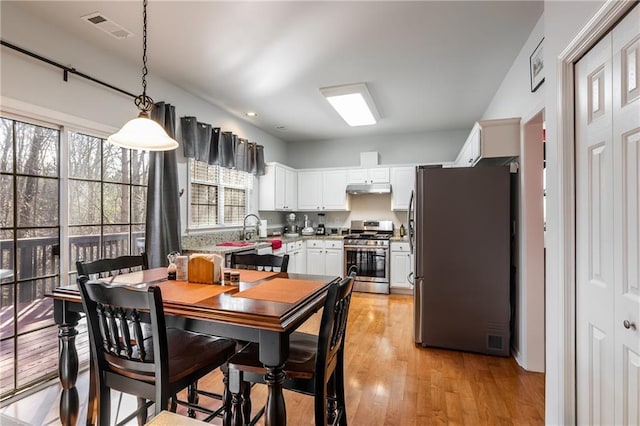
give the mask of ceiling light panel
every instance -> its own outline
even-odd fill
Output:
[[[328,101],[349,126],[361,126],[374,124],[380,119],[379,114],[365,83],[355,84],[322,88],[320,90]]]

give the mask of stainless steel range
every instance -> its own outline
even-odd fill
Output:
[[[389,241],[393,233],[393,221],[355,220],[351,222],[350,234],[344,237],[344,274],[346,275],[349,268],[354,264],[359,268],[354,284],[354,291],[388,294],[390,282],[389,268],[390,262]]]

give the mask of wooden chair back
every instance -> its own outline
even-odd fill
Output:
[[[96,260],[91,262],[77,261],[76,264],[78,276],[84,275],[97,278],[107,277],[132,272],[136,270],[144,270],[148,269],[148,258],[144,252],[139,255],[127,255],[114,258],[108,258]]]
[[[270,271],[274,271],[274,268],[279,268],[280,272],[287,272],[289,259],[288,253],[282,256],[267,254],[263,255],[253,254],[240,255],[232,253],[230,262],[231,268],[238,269],[252,269]]]

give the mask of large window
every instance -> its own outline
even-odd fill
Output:
[[[224,225],[228,226],[241,225],[244,217],[249,207],[249,200],[253,182],[253,176],[249,173],[207,164],[190,158],[189,163],[190,167],[189,228],[206,228]]]
[[[117,148],[105,143],[104,139],[86,134],[67,131],[61,126],[31,123],[2,116],[0,125],[0,398],[8,397],[20,390],[56,375],[58,362],[57,328],[53,320],[53,301],[43,296],[57,286],[75,283],[75,260],[90,260],[139,252],[143,248],[148,160],[148,153]],[[82,320],[76,342],[81,363],[88,360],[86,326]]]

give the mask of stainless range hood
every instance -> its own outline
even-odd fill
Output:
[[[346,188],[346,193],[351,194],[386,194],[391,193],[391,187],[390,183],[372,183],[370,184],[348,184]]]

